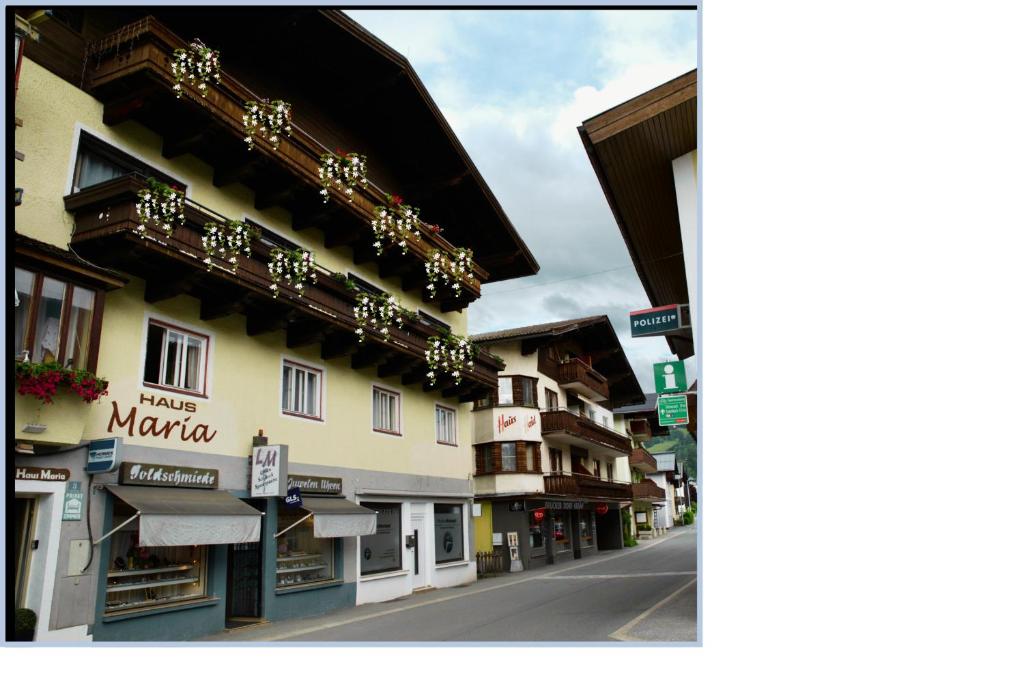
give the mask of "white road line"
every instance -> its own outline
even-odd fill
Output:
[[[581,575],[564,575],[544,576],[543,579],[548,580],[570,580],[603,579],[639,578],[672,576],[692,576],[698,573],[695,571],[684,571],[680,572],[646,572],[627,574],[603,574]]]
[[[409,605],[381,611],[366,615],[294,630],[264,638],[265,641],[277,641],[331,629],[359,622],[423,607],[509,587],[523,583],[551,577],[564,570],[559,569],[540,575],[531,575],[524,578],[493,586]],[[610,558],[599,558],[592,561],[572,566],[574,570],[620,558],[629,554],[644,551],[675,537],[665,536],[644,546],[629,549],[622,553]]]
[[[638,639],[629,636],[627,633],[641,621],[695,583],[698,578],[693,579],[660,601],[620,628],[609,635],[610,639],[622,641],[638,641]]]

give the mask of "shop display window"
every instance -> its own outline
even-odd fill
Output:
[[[314,538],[313,517],[302,519],[310,515],[302,509],[294,510],[279,510],[277,532],[288,531],[276,538],[277,556],[276,584],[278,588],[334,580],[334,538]]]
[[[545,545],[542,525],[544,520],[538,521],[534,518],[531,511],[529,530],[529,545],[532,555],[537,552],[543,552]]]
[[[435,559],[437,563],[453,561],[460,561],[464,559],[463,521],[463,506],[456,504],[434,504]]]
[[[572,545],[570,530],[567,521],[567,515],[563,513],[555,513],[551,515],[553,536],[556,552],[566,552],[571,550],[571,543]]]
[[[402,569],[402,556],[401,503],[361,503],[361,506],[375,510],[377,514],[377,531],[374,535],[360,536],[361,575],[366,575],[398,570]]]
[[[591,547],[593,544],[593,531],[589,512],[582,512],[580,516],[580,529],[581,547]]]
[[[105,609],[108,614],[123,611],[157,606],[202,598],[206,597],[207,573],[207,546],[140,547],[138,543],[138,518],[110,536],[110,560],[106,574],[107,578]],[[125,521],[135,512],[120,512],[115,507],[114,528]]]

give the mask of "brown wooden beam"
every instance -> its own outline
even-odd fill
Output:
[[[369,241],[355,245],[353,249],[353,262],[357,265],[372,261],[378,258],[376,250]]]
[[[332,225],[324,229],[324,246],[329,249],[337,247],[350,245],[358,240],[362,235],[360,231],[353,227]]]
[[[290,349],[306,346],[317,343],[322,343],[327,337],[329,324],[318,320],[306,319],[289,323],[286,332],[286,346]]]
[[[423,382],[426,378],[427,368],[426,364],[421,364],[411,371],[402,374],[401,381],[403,385],[411,385]]]
[[[246,332],[248,336],[255,336],[274,331],[279,330],[287,326],[289,322],[289,313],[287,312],[261,310],[257,311],[250,308],[247,312],[246,325]]]
[[[217,298],[210,296],[202,297],[200,307],[200,319],[206,321],[220,318],[237,313],[243,313],[248,302],[246,296],[243,295],[239,297],[231,297]]]
[[[147,303],[151,304],[163,301],[169,299],[186,292],[192,283],[194,278],[192,274],[188,274],[183,276],[166,278],[156,277],[147,279],[145,289],[144,298]]]
[[[378,366],[377,373],[380,378],[384,378],[403,374],[416,368],[418,365],[425,364],[425,361],[421,358],[414,357],[400,356]]]
[[[152,92],[142,92],[135,90],[131,96],[109,102],[104,106],[103,117],[103,124],[110,126],[114,126],[137,117],[145,110],[153,94]]]
[[[212,182],[215,187],[220,188],[229,184],[242,181],[250,175],[256,168],[259,163],[259,159],[255,152],[250,152],[233,164],[220,164],[215,167]]]
[[[254,207],[258,210],[264,210],[273,206],[285,206],[290,200],[294,199],[295,189],[292,184],[285,183],[276,190],[261,190],[255,193]]]
[[[341,357],[357,349],[358,345],[358,338],[352,333],[345,331],[340,331],[329,334],[324,340],[321,345],[321,359],[328,360]]]
[[[182,130],[173,129],[164,136],[162,146],[162,154],[165,158],[172,159],[187,153],[192,153],[202,147],[207,140],[210,131],[206,125],[198,127],[187,127]]]
[[[389,349],[375,345],[363,347],[353,354],[351,360],[351,368],[356,370],[376,365],[386,361],[392,353]]]
[[[378,261],[378,272],[380,277],[385,279],[390,277],[403,275],[412,271],[415,266],[419,266],[422,271],[423,268],[422,263],[419,259],[413,258],[409,255],[402,256],[399,252],[395,252],[390,255],[386,253],[385,256]]]
[[[441,312],[449,312],[457,310],[461,310],[467,306],[468,306],[468,301],[465,296],[443,300],[441,304]]]

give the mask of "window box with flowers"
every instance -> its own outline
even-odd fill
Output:
[[[280,292],[279,282],[283,279],[297,291],[297,295],[301,297],[308,284],[317,282],[316,266],[312,252],[300,249],[294,250],[285,250],[275,247],[271,252],[268,267],[272,282],[270,288],[275,299],[277,298]]]
[[[199,90],[201,97],[206,98],[208,85],[213,80],[220,84],[220,74],[219,51],[210,49],[197,38],[192,41],[187,49],[178,49],[174,51],[171,67],[176,80],[173,90],[179,99],[183,92],[183,83],[186,79]]]
[[[472,272],[473,266],[472,257],[473,253],[471,249],[465,248],[457,248],[454,257],[449,257],[443,250],[436,249],[431,252],[425,264],[425,268],[428,281],[426,286],[432,299],[438,295],[437,287],[440,280],[450,286],[454,297],[460,297],[462,290],[462,280],[467,277],[471,284],[473,280]]]
[[[275,151],[279,148],[281,136],[291,136],[291,104],[281,100],[275,100],[271,102],[259,101],[246,101],[242,121],[245,132],[244,141],[247,145],[249,150],[253,150],[255,146],[255,138],[258,136],[266,140]]]
[[[417,227],[419,220],[419,209],[403,203],[401,196],[386,194],[387,205],[375,207],[374,216],[371,225],[375,238],[374,246],[378,255],[382,255],[385,248],[385,241],[391,246],[398,246],[403,254],[407,254],[409,241],[420,239],[420,233]]]
[[[213,267],[213,261],[215,257],[227,262],[232,272],[237,273],[239,257],[243,254],[251,257],[251,242],[260,236],[259,229],[237,220],[230,220],[224,225],[214,222],[207,222],[204,227],[205,232],[202,238],[202,244],[207,256],[203,261],[209,272]]]
[[[184,224],[184,193],[179,189],[158,181],[152,177],[147,180],[147,187],[139,190],[137,195],[136,212],[141,221],[134,230],[138,235],[145,236],[147,225],[159,229],[168,237],[172,235],[175,227]]]
[[[15,440],[57,445],[77,445],[82,438],[90,404],[107,394],[108,382],[85,370],[66,368],[55,362],[33,362],[17,361],[15,365],[15,382],[17,393],[15,400]]]
[[[463,371],[467,369],[472,369],[474,365],[473,359],[477,353],[477,347],[467,338],[452,334],[447,334],[443,336],[433,336],[428,339],[428,344],[425,354],[428,367],[427,378],[431,386],[436,385],[439,375],[443,374],[449,376],[457,386],[461,383]]]
[[[343,193],[350,203],[356,187],[363,188],[367,187],[366,166],[366,156],[352,152],[346,153],[339,150],[334,153],[326,153],[320,157],[319,177],[322,187],[320,193],[325,203],[329,200],[331,187]]]

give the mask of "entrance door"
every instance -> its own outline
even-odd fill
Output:
[[[15,608],[25,607],[25,596],[29,582],[33,541],[35,528],[36,506],[36,498],[26,497],[17,497],[15,521],[16,529],[16,581]]]
[[[262,617],[262,542],[231,544],[228,551],[228,587],[226,613],[227,623],[238,622],[246,622]]]
[[[428,574],[426,566],[427,561],[426,556],[427,539],[428,532],[426,524],[426,504],[411,504],[411,534],[414,540],[413,553],[412,586],[413,590],[428,586]]]

